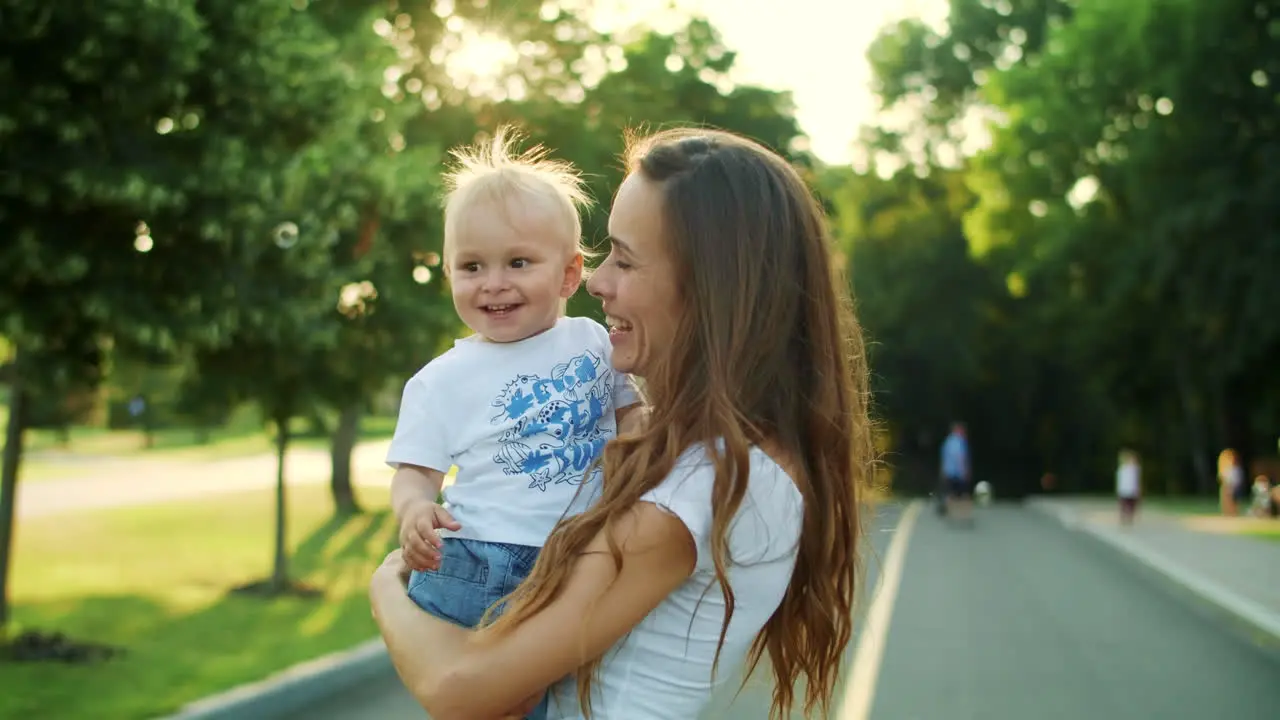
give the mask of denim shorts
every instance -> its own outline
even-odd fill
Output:
[[[413,571],[408,586],[409,597],[426,612],[463,627],[473,628],[478,625],[486,610],[511,593],[530,573],[541,549],[537,547],[448,537],[443,539],[441,568],[436,571]],[[548,701],[545,695],[539,706],[527,716],[527,720],[541,720],[546,717]]]

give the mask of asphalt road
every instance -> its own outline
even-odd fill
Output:
[[[981,509],[974,528],[953,527],[925,509],[912,529],[870,705],[870,717],[876,720],[1112,720],[1231,718],[1245,720],[1280,717],[1280,660],[1274,652],[1258,648],[1140,572],[1113,552],[1031,511],[1013,506]],[[392,675],[304,710],[288,720],[419,719],[426,717]],[[719,695],[702,720],[765,720],[768,716],[769,682],[755,677],[739,695],[736,686]],[[874,585],[902,509],[885,507],[870,533],[875,552],[868,568],[868,586]],[[829,717],[839,720],[865,720],[837,704]]]
[[[972,530],[948,526],[931,513],[920,516],[910,545],[871,716],[879,720],[1058,719],[1120,720],[1228,718],[1238,720],[1280,717],[1280,659],[1224,627],[1109,549],[1029,510],[1013,507],[986,508]]]

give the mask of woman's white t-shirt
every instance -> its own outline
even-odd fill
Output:
[[[790,476],[761,449],[751,449],[749,487],[738,513],[730,524],[728,580],[736,602],[714,679],[711,674],[724,616],[724,597],[716,580],[711,548],[713,467],[703,445],[686,450],[666,480],[641,498],[673,513],[684,523],[696,542],[697,558],[694,573],[642,620],[640,624],[606,654],[592,688],[592,712],[596,720],[667,720],[696,718],[720,684],[741,680],[738,671],[752,642],[780,604],[793,574],[803,518],[803,502]],[[553,687],[548,720],[576,720],[584,717],[578,704],[576,683],[571,677]]]

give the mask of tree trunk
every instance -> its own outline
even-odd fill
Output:
[[[143,412],[142,419],[144,438],[144,449],[153,449],[155,438],[154,433],[152,409],[149,398]]]
[[[336,513],[340,515],[360,513],[360,508],[354,494],[352,482],[352,453],[358,438],[361,404],[353,403],[341,411],[335,430],[331,437],[331,491]]]
[[[2,462],[0,466],[0,637],[5,632],[10,618],[9,575],[14,524],[16,511],[16,490],[22,455],[26,407],[25,389],[23,385],[19,357],[15,357],[11,369],[9,415],[6,431]]]
[[[286,414],[284,417],[276,416],[275,421],[277,431],[276,442],[277,467],[276,490],[276,511],[274,560],[271,587],[274,592],[284,592],[288,587],[288,556],[286,543],[287,537],[286,487],[285,478],[286,456],[289,440],[289,418]]]

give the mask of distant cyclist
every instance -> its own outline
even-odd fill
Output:
[[[961,521],[972,522],[972,483],[970,457],[965,425],[961,422],[954,422],[951,427],[951,431],[942,444],[941,452],[940,473],[947,495],[947,514]]]

